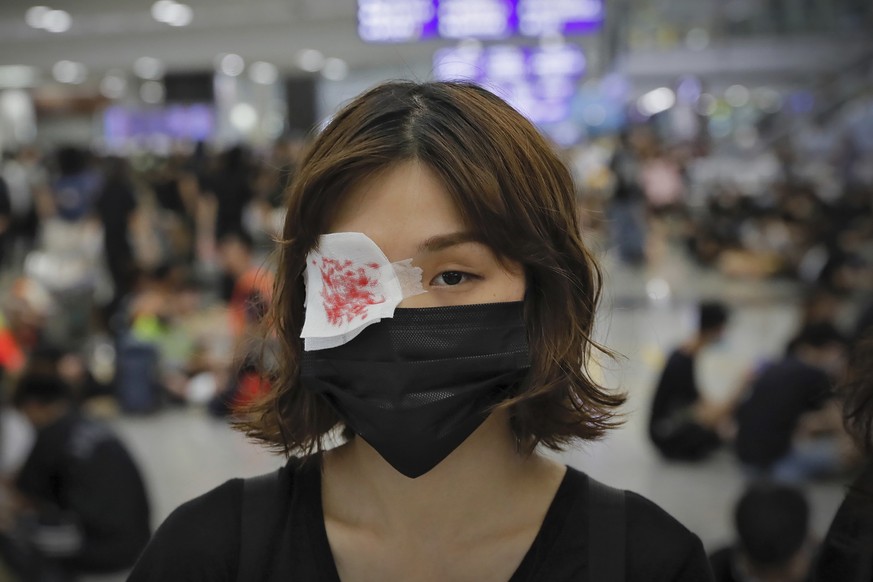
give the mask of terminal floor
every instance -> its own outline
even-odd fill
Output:
[[[606,384],[628,391],[627,423],[601,442],[586,444],[557,455],[562,461],[610,484],[637,492],[655,501],[701,537],[709,550],[730,540],[732,506],[745,485],[743,475],[729,451],[723,451],[704,463],[693,465],[668,463],[658,458],[646,437],[647,411],[659,369],[667,352],[691,333],[694,325],[694,305],[699,299],[721,298],[734,309],[725,344],[711,350],[698,362],[698,379],[704,391],[715,399],[727,394],[749,366],[779,353],[797,324],[797,293],[791,285],[727,279],[712,273],[704,273],[674,256],[646,269],[632,270],[617,265],[607,257],[605,264],[607,287],[597,327],[597,338],[621,355],[617,360],[600,362],[596,372]],[[155,523],[159,523],[175,506],[233,477],[254,475],[279,466],[283,460],[258,448],[199,408],[171,409],[149,417],[119,418],[114,421],[141,463],[152,495]],[[844,484],[837,481],[807,485],[806,491],[811,501],[814,531],[824,533],[844,493]]]

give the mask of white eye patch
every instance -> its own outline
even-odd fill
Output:
[[[412,259],[391,263],[375,242],[362,233],[349,232],[321,235],[316,248],[307,255],[304,279],[306,287],[305,320],[301,335],[306,352],[332,348],[345,344],[370,325],[393,316],[395,308],[403,299],[426,292],[422,284],[423,269],[412,266]]]

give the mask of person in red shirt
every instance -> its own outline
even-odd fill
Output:
[[[18,377],[25,367],[27,354],[37,343],[52,306],[52,299],[48,292],[33,279],[21,278],[14,282],[0,315],[0,368],[5,376]]]

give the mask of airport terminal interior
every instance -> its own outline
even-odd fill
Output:
[[[233,426],[243,408],[272,389],[251,363],[252,343],[273,301],[276,241],[282,238],[288,189],[305,162],[309,146],[351,99],[384,81],[472,81],[501,97],[537,127],[572,173],[581,237],[601,266],[603,291],[595,319],[589,375],[612,391],[626,393],[621,425],[597,440],[541,452],[612,486],[650,498],[700,538],[718,576],[718,551],[727,547],[736,573],[754,562],[738,508],[751,491],[773,496],[756,523],[778,538],[779,527],[807,532],[784,556],[815,555],[848,491],[867,463],[864,444],[842,422],[849,381],[873,326],[873,4],[864,0],[132,0],[33,5],[33,0],[3,0],[0,4],[0,509],[0,581],[124,581],[147,538],[127,553],[108,549],[80,558],[92,535],[86,519],[111,512],[106,500],[138,494],[138,510],[118,521],[155,530],[175,508],[231,479],[258,475],[284,466],[286,457],[254,443]],[[800,510],[778,514],[786,497],[798,498]],[[812,580],[794,576],[730,580]],[[71,483],[86,474],[97,486]]]

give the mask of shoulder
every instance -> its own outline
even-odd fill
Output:
[[[706,554],[699,538],[660,507],[651,501],[631,491],[625,491],[627,531],[627,550],[629,579],[636,580],[707,581],[712,578]]]
[[[130,582],[156,582],[160,580],[211,581],[234,580],[236,576],[240,529],[243,480],[234,479],[178,507],[160,526],[139,560],[130,578]]]
[[[683,350],[682,348],[676,348],[668,357],[665,365],[665,369],[672,370],[677,370],[679,369],[684,370],[693,367],[694,363],[694,358]]]

